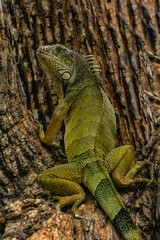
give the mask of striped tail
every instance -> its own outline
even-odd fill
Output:
[[[123,203],[116,189],[113,184],[112,180],[107,172],[103,173],[101,168],[98,165],[96,161],[92,162],[85,165],[84,176],[84,183],[86,186],[88,188],[98,201],[101,206],[105,212],[110,218],[112,222],[115,227],[124,238],[126,240],[143,240],[142,237],[138,231],[130,216]]]

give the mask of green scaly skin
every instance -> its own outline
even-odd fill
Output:
[[[39,132],[40,140],[47,145],[58,146],[54,141],[55,137],[61,126],[63,119],[65,122],[65,150],[68,161],[68,163],[48,169],[41,174],[37,176],[36,180],[40,186],[51,191],[54,195],[53,199],[58,200],[57,206],[62,207],[73,203],[72,211],[75,213],[77,207],[85,198],[85,194],[80,184],[84,184],[91,192],[95,197],[118,231],[126,240],[143,240],[135,225],[131,219],[114,185],[121,187],[126,187],[132,183],[137,182],[148,182],[151,180],[144,178],[134,178],[135,174],[141,169],[144,164],[148,164],[151,170],[151,179],[153,176],[152,164],[147,160],[134,163],[134,155],[132,146],[124,146],[114,149],[114,142],[116,134],[116,122],[114,110],[106,95],[100,86],[98,81],[99,67],[92,55],[84,56],[72,51],[61,45],[41,46],[37,51],[38,59],[43,69],[47,73],[54,84],[55,90],[60,100],[45,134],[44,134],[42,125],[40,125]]]

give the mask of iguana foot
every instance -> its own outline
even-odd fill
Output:
[[[53,196],[53,200],[54,200],[58,201],[56,205],[60,208],[65,207],[67,205],[73,204],[72,208],[71,210],[74,216],[77,217],[78,217],[78,213],[77,215],[76,210],[78,206],[85,198],[85,194],[84,192],[82,193],[76,194],[68,196]]]
[[[47,145],[57,147],[55,148],[60,148],[60,145],[55,142],[54,141],[50,142],[45,141],[45,136],[43,128],[43,125],[39,124],[38,128],[39,126],[39,137],[41,141],[42,142]]]
[[[74,217],[78,219],[82,219],[82,216],[79,215],[75,209],[73,212],[72,208],[69,212],[71,212],[71,213]],[[57,202],[56,205],[56,211],[60,212],[61,211],[61,207],[64,207],[60,205],[62,204],[59,204],[59,202]],[[53,196],[53,200],[57,201],[55,200],[59,201],[62,197],[63,198],[64,197],[57,196]]]

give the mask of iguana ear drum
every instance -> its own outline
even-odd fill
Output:
[[[63,79],[66,80],[70,79],[71,75],[70,72],[69,72],[64,69],[60,69],[59,72]]]
[[[70,79],[71,76],[69,72],[65,72],[62,76],[64,80],[66,80]]]

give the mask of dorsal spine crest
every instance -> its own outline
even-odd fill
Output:
[[[84,56],[84,57],[88,64],[94,76],[96,76],[100,74],[101,72],[101,68],[94,56],[95,55],[88,55]]]

